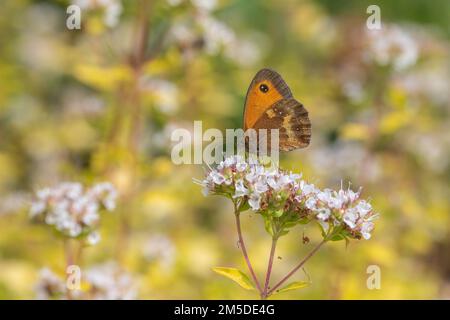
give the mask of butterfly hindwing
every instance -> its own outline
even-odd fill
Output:
[[[268,129],[267,140],[268,147],[270,145],[270,129],[279,129],[279,147],[281,151],[289,151],[299,148],[303,148],[309,145],[311,137],[311,125],[307,111],[302,104],[293,98],[283,99],[275,103],[263,113],[261,117],[256,122],[253,127],[258,133],[259,129]]]

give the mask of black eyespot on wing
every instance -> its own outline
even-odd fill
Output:
[[[269,90],[268,86],[265,84],[261,84],[259,87],[260,91],[264,93],[267,93]]]
[[[288,86],[281,76],[276,71],[266,68],[259,71],[255,76],[250,85],[249,90],[256,84],[262,82],[269,81],[277,91],[281,94],[284,99],[292,98],[292,94]]]

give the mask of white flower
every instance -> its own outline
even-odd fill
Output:
[[[104,10],[104,14],[103,21],[107,27],[113,27],[117,25],[119,21],[119,18],[121,14],[123,9],[120,0],[73,0],[72,3],[79,6],[82,10],[94,10],[98,8],[102,8]]]
[[[37,192],[37,198],[42,200],[46,200],[51,196],[52,192],[50,188],[43,188]]]
[[[312,197],[306,200],[305,205],[307,208],[311,210],[316,209],[316,206],[317,202],[316,198]]]
[[[117,264],[111,262],[101,265],[95,266],[82,273],[83,281],[87,283],[89,289],[86,291],[71,291],[69,297],[78,299],[109,300],[121,300],[136,299],[137,295],[137,288],[130,274],[121,269]],[[65,280],[46,268],[41,270],[39,279],[35,287],[38,299],[69,299],[68,292]]]
[[[338,209],[342,208],[342,207],[344,203],[344,199],[343,199],[340,197],[331,197],[328,202],[328,205],[332,208]]]
[[[86,225],[88,226],[92,226],[96,223],[98,222],[99,218],[98,209],[98,205],[94,204],[89,204],[85,210],[86,210],[82,218],[82,222]]]
[[[271,188],[277,191],[282,189],[286,187],[291,184],[293,185],[297,183],[297,179],[299,179],[301,175],[287,174],[282,173],[275,171],[267,173],[268,179],[267,177],[267,182]]]
[[[202,193],[204,197],[205,195],[205,197],[209,195],[210,193],[209,187],[208,187],[207,183],[205,183],[202,189]]]
[[[242,180],[238,180],[235,184],[235,193],[233,197],[236,198],[244,196],[248,194],[248,190],[244,185],[243,181]]]
[[[300,187],[301,192],[302,190],[303,195],[307,196],[311,194],[316,193],[316,189],[314,185],[313,184],[309,184],[302,180],[299,185]]]
[[[78,224],[74,223],[68,223],[69,227],[68,228],[60,227],[60,229],[68,229],[69,235],[72,237],[76,237],[80,235],[82,231],[82,227]]]
[[[87,242],[91,245],[95,245],[99,242],[101,238],[99,233],[97,232],[91,232],[87,237]]]
[[[331,190],[329,189],[324,189],[324,190],[319,192],[317,195],[318,200],[319,200],[325,203],[328,203],[331,198]]]
[[[36,293],[36,298],[39,300],[47,300],[57,298],[55,299],[63,298],[66,292],[66,286],[65,282],[48,268],[42,268],[39,273],[39,278],[34,288]]]
[[[237,156],[232,156],[227,158],[222,162],[222,166],[225,168],[226,167],[230,167],[234,165],[239,161],[240,161],[240,156],[236,155]]]
[[[109,183],[99,183],[84,191],[83,186],[79,183],[66,182],[62,183],[55,187],[42,189],[37,192],[37,200],[33,202],[30,208],[30,218],[36,219],[52,226],[62,234],[69,237],[78,237],[83,233],[87,233],[97,227],[100,218],[99,211],[102,206],[109,211],[114,210],[117,192],[113,185]]]
[[[357,200],[360,196],[360,192],[355,192],[350,189],[348,189],[347,192],[347,197],[350,202],[353,202]]]
[[[265,174],[265,168],[262,166],[257,165],[251,167],[249,172],[247,173],[245,177],[248,182],[250,183],[254,183],[258,178],[259,177]]]
[[[236,168],[238,172],[242,172],[246,170],[247,168],[247,163],[243,162],[239,162],[236,164]]]
[[[331,213],[330,209],[326,208],[319,208],[317,212],[317,218],[324,221],[328,219],[330,217]]]
[[[363,222],[361,228],[361,233],[364,239],[369,240],[371,236],[370,232],[373,230],[374,226],[375,225],[371,222]]]
[[[43,201],[36,201],[32,203],[30,210],[30,217],[33,218],[41,214],[45,211],[46,207],[46,203]]]
[[[192,4],[198,8],[204,10],[209,11],[213,10],[216,6],[217,4],[217,0],[191,0]]]
[[[219,194],[232,194],[234,199],[245,197],[251,209],[258,212],[263,213],[261,208],[262,203],[273,211],[278,213],[277,218],[285,214],[298,215],[299,220],[306,218],[306,221],[315,220],[321,225],[328,235],[333,235],[345,232],[342,236],[360,239],[361,238],[368,239],[374,226],[372,222],[377,216],[373,212],[372,207],[366,200],[360,200],[360,191],[355,192],[349,188],[345,190],[341,188],[337,190],[328,189],[320,190],[313,185],[301,180],[301,174],[287,173],[277,169],[269,169],[257,162],[248,162],[244,166],[241,158],[234,156],[225,159],[216,169],[212,169],[207,175],[206,179],[198,183],[203,187],[204,194],[214,193]],[[227,181],[235,182],[227,185]],[[241,166],[238,171],[237,166]]]
[[[386,25],[380,30],[369,30],[367,34],[369,41],[369,49],[370,49],[368,57],[370,58],[380,65],[386,65],[391,64],[398,71],[403,70],[413,65],[417,62],[419,51],[418,44],[407,30],[398,26],[392,25]]]
[[[95,266],[86,271],[86,279],[91,288],[89,294],[93,300],[126,300],[135,299],[137,295],[136,285],[130,275],[123,270],[116,264],[111,262],[112,263],[106,263],[102,265]]]
[[[269,189],[264,177],[259,177],[254,185],[254,192],[259,193],[263,193],[267,191]]]
[[[146,242],[143,248],[143,253],[145,257],[149,262],[153,262],[158,260],[165,269],[171,268],[174,263],[176,255],[176,248],[171,239],[166,236],[162,234],[155,234],[150,237]]]
[[[366,216],[370,211],[371,213],[372,209],[371,205],[367,202],[363,200],[361,200],[356,207],[357,210],[361,218],[362,217]]]
[[[66,183],[64,184],[63,185],[63,189],[67,190],[66,191],[65,193],[67,198],[74,200],[78,198],[82,195],[83,190],[83,186],[79,183]]]
[[[210,176],[212,180],[215,184],[220,185],[225,182],[225,177],[220,173],[215,171],[211,171]]]
[[[358,215],[356,210],[352,208],[348,209],[347,209],[343,216],[343,219],[346,224],[351,228],[355,228],[356,226],[356,222],[358,218]]]
[[[139,86],[141,90],[149,93],[152,98],[153,102],[158,109],[165,114],[170,115],[174,113],[178,109],[179,105],[179,91],[177,86],[173,83],[169,81],[164,79],[160,79],[147,76],[143,76],[140,80]]]

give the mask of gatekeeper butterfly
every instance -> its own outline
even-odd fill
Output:
[[[309,145],[311,136],[311,124],[308,116],[308,112],[301,103],[294,99],[290,89],[281,76],[277,72],[266,68],[259,71],[252,80],[247,92],[244,109],[244,130],[253,129],[258,133],[260,129],[267,129],[269,132],[273,129],[279,129],[279,150],[284,151],[290,151],[295,149],[307,147]]]

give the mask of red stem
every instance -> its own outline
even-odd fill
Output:
[[[266,298],[268,295],[268,291],[270,279],[271,274],[273,265],[275,251],[277,242],[277,238],[273,238],[272,240],[272,244],[270,254],[270,256],[267,269],[266,277],[265,281],[265,285],[263,293],[263,298]]]

